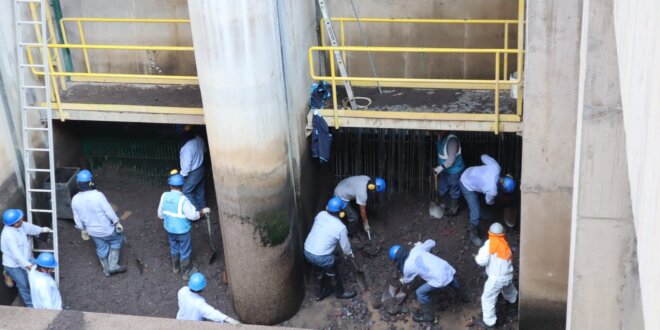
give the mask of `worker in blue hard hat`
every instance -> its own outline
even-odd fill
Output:
[[[190,277],[188,281],[188,285],[181,288],[177,293],[179,309],[177,313],[176,319],[181,320],[186,320],[199,321],[208,320],[219,323],[240,324],[238,321],[228,316],[209,305],[200,294],[204,290],[207,285],[206,277],[201,273],[195,272]]]
[[[52,229],[48,227],[40,227],[24,221],[24,214],[22,210],[18,209],[7,209],[3,214],[2,218],[4,226],[0,235],[0,250],[2,253],[2,263],[5,273],[13,280],[26,307],[33,307],[30,291],[28,277],[28,273],[34,266],[31,245],[27,235],[36,236],[42,233],[52,233]]]
[[[377,177],[375,178],[363,175],[349,177],[339,182],[334,191],[334,195],[339,198],[348,203],[346,209],[346,213],[348,224],[348,229],[351,234],[356,231],[356,227],[359,218],[361,218],[364,230],[370,235],[370,227],[366,211],[368,196],[368,192],[375,192],[379,193],[385,191],[386,187],[386,180]],[[351,203],[354,201],[359,206],[359,213]]]
[[[210,213],[210,208],[204,208],[198,211],[188,198],[182,191],[184,183],[184,178],[179,174],[174,174],[169,176],[168,181],[170,191],[163,193],[160,199],[157,214],[159,218],[163,220],[163,225],[168,235],[173,273],[181,273],[184,280],[188,280],[190,275],[196,271],[196,267],[192,261],[191,226],[191,221],[195,221]]]
[[[495,203],[498,192],[511,193],[515,190],[516,186],[515,180],[509,175],[502,175],[500,166],[497,161],[485,154],[481,156],[482,166],[473,166],[466,169],[460,177],[461,190],[469,208],[469,220],[470,238],[473,244],[478,247],[482,246],[483,242],[479,236],[478,230],[478,226],[481,220],[481,204],[479,198],[479,194],[485,195],[485,202],[490,205]]]
[[[409,251],[404,247],[397,245],[392,246],[389,251],[389,257],[391,261],[395,263],[397,270],[404,275],[398,280],[404,285],[412,282],[416,276],[419,276],[427,282],[416,289],[416,297],[422,309],[412,317],[415,322],[426,322],[435,323],[435,311],[436,307],[433,302],[431,295],[448,286],[452,288],[463,302],[468,302],[468,296],[464,289],[460,284],[455,275],[456,270],[446,261],[430,252],[435,245],[435,241],[428,239],[423,243],[417,242],[413,248]]]
[[[36,260],[36,267],[33,267],[28,276],[29,280],[31,295],[34,308],[50,309],[55,310],[62,310],[62,299],[58,288],[52,276],[58,264],[53,253],[45,252],[39,255]]]
[[[127,271],[127,267],[119,264],[120,252],[123,240],[123,228],[119,218],[108,201],[104,194],[97,190],[93,180],[93,175],[89,170],[83,169],[76,176],[77,185],[80,190],[73,198],[71,204],[76,228],[81,230],[81,236],[83,240],[89,240],[91,236],[95,244],[97,256],[101,264],[103,273],[106,277]]]
[[[449,195],[448,209],[444,214],[451,217],[458,214],[460,196],[461,196],[460,180],[461,174],[465,167],[463,159],[460,141],[457,135],[443,131],[439,131],[436,146],[438,161],[438,166],[433,169],[438,181],[438,196],[442,197]]]
[[[340,299],[349,299],[355,296],[357,292],[350,290],[345,290],[343,284],[334,253],[338,245],[346,256],[353,257],[353,253],[351,247],[346,226],[342,223],[341,219],[345,216],[344,211],[346,208],[347,203],[337,197],[333,197],[328,202],[326,206],[326,210],[319,212],[315,218],[313,226],[304,243],[304,255],[306,260],[313,265],[315,271],[316,279],[315,287],[316,291],[316,300],[321,301],[331,294],[333,286],[336,297]]]
[[[179,173],[184,179],[184,184],[181,191],[186,195],[198,211],[207,207],[205,196],[205,179],[204,156],[206,150],[206,146],[204,140],[194,132],[193,126],[189,125],[177,125],[177,131],[180,135],[181,139],[180,158],[180,169]]]

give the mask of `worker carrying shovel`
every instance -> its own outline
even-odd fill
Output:
[[[432,170],[437,177],[438,196],[441,198],[448,194],[449,196],[448,210],[444,214],[451,217],[458,214],[460,197],[461,197],[460,178],[465,166],[462,155],[461,147],[459,138],[454,134],[443,131],[438,131],[438,138],[436,146],[439,165]]]
[[[80,230],[83,240],[88,240],[92,238],[96,246],[96,252],[102,266],[103,273],[107,277],[119,273],[127,272],[127,267],[119,265],[120,250],[123,240],[123,228],[117,215],[103,193],[98,191],[93,181],[93,176],[91,172],[85,169],[77,173],[76,180],[80,191],[73,198],[71,204],[76,228]]]
[[[332,293],[331,287],[334,287],[336,297],[340,299],[348,299],[352,298],[356,295],[355,291],[344,289],[334,252],[338,245],[347,257],[353,257],[351,246],[347,234],[347,229],[340,219],[344,217],[344,212],[347,203],[336,197],[332,197],[327,204],[326,210],[318,213],[311,230],[304,243],[304,255],[306,260],[313,265],[316,275],[316,300],[320,301],[324,299]]]
[[[398,280],[404,285],[412,282],[416,276],[419,276],[427,282],[416,289],[416,293],[417,299],[421,306],[421,310],[413,316],[413,320],[417,322],[428,322],[435,323],[435,311],[436,307],[431,296],[434,293],[448,286],[452,288],[463,302],[468,302],[467,294],[458,281],[455,276],[456,270],[447,262],[441,258],[429,252],[435,245],[435,240],[428,239],[423,243],[417,242],[413,248],[408,252],[405,248],[399,245],[392,246],[389,251],[389,258],[395,263],[397,270],[404,275]]]
[[[369,192],[375,192],[379,193],[385,191],[386,187],[386,181],[381,178],[373,178],[363,175],[349,177],[339,182],[334,191],[335,196],[347,203],[346,213],[348,224],[348,230],[350,234],[355,233],[358,219],[361,217],[364,229],[371,238],[371,231],[368,220],[366,209]],[[353,200],[359,207],[359,214],[352,204]]]
[[[191,229],[191,221],[197,220],[210,213],[210,208],[204,208],[198,211],[195,207],[182,191],[184,180],[183,176],[179,174],[169,175],[168,182],[170,191],[162,194],[157,211],[158,218],[162,219],[164,227],[168,235],[173,272],[177,273],[181,272],[183,279],[187,281],[192,273],[195,273],[197,270],[191,259],[192,249],[190,229]]]

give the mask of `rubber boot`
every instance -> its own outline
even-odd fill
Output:
[[[178,255],[171,255],[173,273],[179,273],[181,269],[180,264],[180,256]]]
[[[316,292],[316,301],[321,301],[330,295],[333,291],[328,286],[324,270],[319,267],[316,271],[316,280],[315,284]]]
[[[426,322],[435,323],[435,308],[433,304],[434,303],[428,303],[424,304],[421,304],[421,311],[417,313],[413,316],[413,321],[421,323]]]
[[[457,198],[451,198],[449,202],[449,206],[445,213],[448,217],[453,217],[457,215],[459,211],[459,199]]]
[[[477,226],[475,225],[470,225],[470,238],[472,242],[475,246],[480,247],[483,245],[483,241],[479,238]]]
[[[475,320],[474,324],[484,329],[490,330],[491,329],[495,329],[495,326],[489,326],[484,322],[482,318],[479,318]]]
[[[191,275],[196,272],[198,271],[196,265],[193,264],[191,258],[187,258],[189,259],[182,260],[180,261],[182,277],[184,281],[188,281]]]
[[[108,257],[102,258],[99,257],[100,262],[102,267],[103,274],[107,277],[111,276],[111,272],[110,274],[109,269]]]
[[[119,261],[120,251],[119,249],[110,249],[108,259],[109,273],[112,274],[123,273],[127,271],[127,267],[119,265]]]
[[[349,290],[348,291],[344,290],[343,284],[340,276],[338,273],[334,275],[336,276],[331,276],[331,280],[332,280],[335,291],[335,296],[339,299],[350,299],[356,296],[357,294],[355,291]]]

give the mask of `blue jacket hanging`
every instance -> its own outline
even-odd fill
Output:
[[[321,163],[327,162],[329,160],[330,156],[332,140],[333,139],[332,135],[329,131],[329,127],[326,122],[324,118],[314,110],[314,112],[312,124],[313,128],[312,137],[312,144],[311,148],[312,152],[312,157],[318,158]]]

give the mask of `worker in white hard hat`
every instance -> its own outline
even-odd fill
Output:
[[[491,225],[488,233],[489,238],[480,249],[475,259],[478,265],[485,267],[488,278],[484,286],[484,291],[481,297],[483,319],[477,321],[480,325],[488,329],[495,326],[497,320],[495,310],[497,299],[501,292],[505,300],[511,304],[516,304],[518,292],[513,283],[513,276],[512,253],[508,243],[505,238],[504,228],[501,224],[496,222]]]

